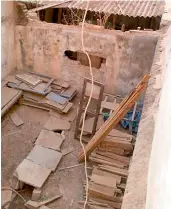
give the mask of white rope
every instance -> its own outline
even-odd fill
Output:
[[[82,50],[86,55],[88,59],[89,63],[91,79],[91,89],[90,96],[87,103],[83,116],[83,120],[82,125],[80,137],[80,143],[82,147],[84,153],[85,159],[84,158],[85,162],[85,168],[86,184],[86,196],[84,204],[84,207],[83,208],[85,209],[87,204],[88,198],[88,190],[89,186],[87,170],[87,159],[85,150],[84,146],[82,142],[83,131],[84,129],[85,119],[88,108],[91,101],[92,96],[93,92],[94,82],[93,73],[92,71],[91,60],[88,53],[86,52],[84,44],[84,26],[85,20],[87,13],[89,5],[89,0],[87,0],[86,10],[85,11],[83,20],[82,24],[81,33],[82,49]]]

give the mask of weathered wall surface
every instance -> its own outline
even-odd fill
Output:
[[[163,86],[162,79],[164,74],[165,66],[164,64],[166,56],[165,55],[165,39],[169,39],[169,35],[167,34],[168,24],[162,21],[162,28],[160,32],[160,36],[157,44],[154,58],[151,70],[150,69],[151,78],[150,78],[145,96],[144,105],[142,116],[140,123],[134,151],[131,164],[130,166],[126,189],[122,205],[122,209],[146,209],[144,208],[152,209],[153,207],[146,205],[147,183],[150,157],[153,144],[153,137],[154,131],[156,127],[156,116],[158,112],[161,90]],[[153,178],[151,183],[156,183],[155,187],[153,192],[149,190],[148,197],[148,201],[150,200],[151,202],[159,196],[159,194],[165,195],[166,198],[171,198],[164,193],[159,186],[160,186],[160,179],[158,178],[155,179]],[[162,205],[156,204],[154,208],[166,208],[166,202],[162,202]],[[155,166],[162,172],[163,170],[160,169],[160,165],[156,158]],[[163,149],[164,143],[163,138],[160,138],[162,145],[159,149]],[[159,132],[163,134],[163,129],[161,125]],[[163,178],[166,183],[165,173],[162,173]],[[164,201],[165,199],[158,198],[158,201]],[[161,81],[156,80],[156,76],[157,77],[161,78]],[[170,117],[167,114],[166,118]],[[159,152],[155,153],[159,155]],[[169,104],[164,104],[167,106]],[[163,161],[163,166],[165,161]],[[167,192],[166,189],[164,192]]]
[[[147,32],[143,33],[132,33],[128,32],[124,33],[120,31],[99,30],[91,29],[85,29],[85,46],[87,51],[91,54],[106,58],[106,64],[100,69],[93,69],[94,73],[94,78],[99,81],[106,83],[106,91],[109,93],[114,93],[123,95],[128,93],[138,82],[142,75],[148,72],[151,66],[157,40],[157,35],[151,35]],[[19,70],[33,70],[38,72],[45,73],[65,78],[67,80],[71,80],[80,90],[84,76],[89,77],[89,68],[84,66],[84,68],[77,62],[73,65],[73,61],[67,62],[64,54],[64,50],[81,51],[81,28],[79,27],[60,25],[48,23],[44,23],[32,20],[27,26],[17,26],[16,31],[17,53],[17,66]]]
[[[15,41],[15,3],[11,1],[1,1],[1,79],[2,79],[16,68],[16,60]]]

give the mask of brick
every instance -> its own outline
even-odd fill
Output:
[[[36,201],[40,200],[41,194],[41,190],[37,188],[36,187],[33,191],[31,200]]]

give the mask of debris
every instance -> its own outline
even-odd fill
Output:
[[[84,163],[80,164],[79,164],[71,166],[60,168],[59,167],[59,171],[65,170],[68,169],[73,168],[84,165]]]
[[[120,169],[120,168],[113,167],[106,165],[99,165],[99,168],[102,170],[106,171],[119,175],[126,177],[128,176],[128,170],[124,169]]]
[[[69,83],[58,78],[54,78],[56,79],[51,83],[58,86],[60,86],[67,89],[70,85],[69,84]],[[44,82],[49,82],[49,79],[53,78],[52,77],[38,73],[34,72],[28,72],[31,74],[36,75],[42,78],[40,79]]]
[[[86,120],[85,121],[84,128],[84,132],[90,134],[92,133],[94,121],[95,119],[95,117],[92,117]],[[100,115],[99,114],[98,119],[96,130],[97,130],[103,125],[104,121],[102,115]]]
[[[96,106],[94,110],[92,111],[91,111],[91,115],[95,116],[94,117],[94,121],[93,125],[92,132],[90,128],[90,130],[92,135],[94,135],[96,131],[97,124],[100,111],[101,103],[103,95],[104,88],[104,84],[100,83],[96,81],[94,81],[94,86],[92,98],[94,98],[94,99]],[[90,96],[91,88],[91,80],[86,78],[84,78],[84,82],[82,92],[82,94],[80,98],[80,102],[78,112],[77,114],[76,127],[74,136],[76,140],[78,138],[79,130],[80,130],[80,126],[82,123],[82,114],[84,110],[84,107],[85,99]],[[89,114],[90,112],[88,109],[87,114]],[[91,106],[91,101],[90,104]],[[99,91],[96,91],[97,90]]]
[[[45,83],[41,83],[37,85],[33,88],[35,92],[40,92],[40,94],[44,95],[44,92],[46,94],[50,92],[51,90],[51,89],[49,86],[47,89],[47,85]]]
[[[1,193],[1,207],[3,208],[4,207],[8,207],[8,206],[10,203],[12,196],[12,191],[6,190],[2,190]]]
[[[63,156],[67,155],[75,150],[74,149],[73,147],[68,147],[70,148],[67,148],[63,150],[62,149],[62,154]]]
[[[33,201],[37,201],[40,200],[41,196],[41,189],[35,188],[34,187],[31,200]]]
[[[41,80],[37,78],[34,76],[28,74],[22,73],[24,74],[20,74],[16,75],[16,78],[21,81],[34,87],[40,83],[41,83]]]
[[[61,118],[67,120],[71,122],[73,122],[76,116],[76,109],[72,108],[71,111],[70,111],[66,114],[62,114],[62,115],[57,112],[56,112],[52,110],[50,110],[49,115],[59,118]]]
[[[1,102],[2,100],[1,105],[1,109],[3,109],[19,92],[20,91],[6,87],[2,87],[2,93]]]
[[[9,75],[4,78],[5,81],[14,83],[18,85],[21,84],[21,81],[17,80],[14,75]]]
[[[42,206],[38,209],[51,209],[48,207],[43,205],[44,206]]]
[[[140,110],[135,110],[135,113],[132,107],[129,111],[120,122],[121,126],[126,129],[128,128],[129,129],[131,128],[133,132],[137,133],[138,132],[138,128],[141,117],[142,111]]]
[[[109,133],[118,123],[129,110],[135,102],[136,100],[144,89],[145,89],[147,82],[149,78],[149,75],[146,75],[132,92],[122,101],[117,109],[113,112],[109,118],[103,125],[96,133],[87,145],[86,145],[85,149],[85,153],[88,157],[92,151],[100,144]],[[84,159],[84,153],[82,150],[78,157],[79,161],[83,161]]]
[[[24,159],[17,168],[15,174],[16,176],[20,181],[37,188],[41,188],[44,183],[50,174],[51,172],[51,170],[45,167],[41,167],[41,166],[29,160],[25,159]]]
[[[12,111],[9,116],[14,123],[17,127],[23,125],[24,123],[16,112]]]
[[[116,179],[113,178],[108,176],[100,176],[93,174],[91,177],[91,181],[97,184],[98,184],[111,187],[116,188],[117,188],[116,185]]]
[[[40,207],[52,202],[62,197],[62,195],[57,195],[53,197],[52,197],[47,200],[40,202],[33,201],[29,200],[29,201],[25,203],[25,206],[29,209],[35,209],[40,208]]]
[[[67,99],[63,97],[52,92],[50,92],[46,97],[48,100],[56,102],[62,105],[64,105],[69,101]]]
[[[127,140],[131,142],[132,138],[132,135],[131,135],[127,133],[125,133],[116,129],[112,129],[108,135],[111,136],[119,138],[125,138],[123,139]]]
[[[35,91],[34,88],[29,87],[29,86],[24,83],[22,83],[18,86],[17,84],[11,83],[10,82],[6,85],[11,88],[20,90],[32,93],[41,95],[45,95],[49,93],[49,91],[46,92],[42,91],[44,92],[39,91]]]
[[[45,167],[53,171],[55,171],[56,168],[60,161],[62,157],[62,154],[59,152],[55,151],[51,149],[46,148],[41,146],[36,145],[32,150],[27,157],[27,160],[30,160],[37,164],[38,164],[43,167]]]
[[[1,117],[5,114],[6,114],[9,109],[18,101],[22,94],[22,91],[14,90],[16,89],[11,89],[7,87],[2,87],[1,92],[2,92],[1,99],[2,103],[1,104]]]
[[[72,98],[76,95],[77,92],[75,88],[71,87],[67,89],[62,92],[61,95],[62,96],[68,99],[69,101],[73,99]]]
[[[23,189],[24,183],[19,180],[16,176],[18,174],[14,174],[12,177],[11,183],[11,187],[16,190]]]
[[[132,151],[133,149],[133,144],[132,146],[131,142],[122,140],[119,140],[115,138],[110,137],[112,138],[107,138],[103,141],[103,145],[108,145],[106,146],[114,147],[126,150],[127,151]]]
[[[70,125],[69,121],[58,118],[51,116],[45,125],[44,128],[45,129],[53,131],[58,130],[68,130],[70,129]]]
[[[48,148],[55,150],[60,151],[61,144],[63,143],[63,139],[64,140],[62,135],[58,133],[55,133],[52,131],[42,129],[42,130],[39,135],[35,143],[37,145],[38,145]]]
[[[68,113],[68,111],[72,108],[73,104],[73,103],[68,102],[68,103],[65,107],[62,112],[64,113]]]
[[[39,95],[37,95],[33,96],[33,93],[31,97],[31,95],[25,95],[24,93],[23,98],[21,101],[21,105],[22,104],[35,107],[37,108],[44,109],[49,111],[53,109],[54,110],[60,113],[67,113],[71,108],[73,104],[69,102],[64,105],[62,105],[58,103],[53,101],[49,101],[49,100],[44,98]],[[31,94],[30,92],[29,94]]]
[[[47,90],[55,79],[53,78],[52,77],[46,85],[44,89],[44,91],[48,91]]]

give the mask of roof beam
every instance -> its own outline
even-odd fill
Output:
[[[71,0],[67,0],[69,1],[65,1],[58,3],[60,2],[57,3],[49,4],[36,8],[32,9],[28,11],[29,13],[34,12],[35,12],[46,9],[56,6],[58,6],[62,4],[71,2]]]

